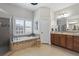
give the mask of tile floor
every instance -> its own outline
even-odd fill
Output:
[[[14,53],[10,55],[12,56],[79,56],[79,53],[74,52],[60,47],[56,46],[52,45],[54,46],[47,45],[45,44],[41,44],[41,46],[39,47],[34,47],[28,48],[14,52]]]

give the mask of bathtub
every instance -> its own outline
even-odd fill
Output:
[[[24,41],[28,40],[39,39],[39,36],[28,36],[30,37],[27,36],[25,37],[17,37],[13,38],[13,43]]]

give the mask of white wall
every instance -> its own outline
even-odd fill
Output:
[[[54,15],[53,11],[50,12],[49,10],[45,10],[48,8],[42,7],[40,8],[35,11],[34,12],[34,33],[39,34],[40,31],[39,24],[40,21],[39,20],[45,19],[49,20],[48,19],[50,20],[50,24],[49,24],[51,29],[51,26],[52,28],[51,23],[54,24]],[[38,21],[38,30],[35,29],[36,25],[35,22]],[[53,12],[52,13],[52,14],[49,13]],[[50,9],[49,7],[48,9]],[[43,9],[43,10],[42,11],[42,9]],[[41,12],[41,13],[40,14],[40,12]]]
[[[40,7],[38,10],[36,10],[34,15],[36,16],[34,17],[34,33],[36,33],[36,34],[40,34],[40,38],[41,38],[41,43],[49,43],[50,44],[50,28],[51,28],[51,18],[50,17],[52,17],[50,16],[50,8],[46,8],[46,7]],[[35,25],[36,25],[35,22],[38,21],[38,30],[35,29]],[[43,23],[45,24],[43,25]],[[45,22],[45,23],[44,22]],[[42,32],[43,32],[43,33]]]
[[[57,22],[55,18],[55,13],[53,9],[51,7],[50,11],[51,21],[51,29],[52,27],[54,31],[55,29],[56,27],[57,29],[57,23],[55,22]]]
[[[38,8],[34,13],[34,25],[35,27],[35,22],[40,20],[38,19],[41,17],[41,18],[46,17],[50,17],[50,21],[51,19],[50,23],[51,21],[50,28],[51,30],[53,27],[54,31],[57,27],[57,20],[55,19],[56,17],[55,12],[51,7],[50,10],[50,14],[48,14],[48,12],[44,10],[44,12],[43,10],[40,17],[39,14],[40,14],[40,10]],[[39,34],[39,29],[37,30],[34,29],[34,32],[37,34]],[[38,25],[38,27],[39,27],[39,26]]]
[[[34,25],[33,23],[34,27],[33,25],[33,30],[35,34],[39,34],[39,16],[40,10],[36,10],[35,12],[34,10]],[[38,29],[36,29],[36,22],[38,22]]]
[[[13,16],[20,17],[28,19],[32,19],[31,20],[33,19],[33,15],[32,11],[27,10],[23,8],[13,5],[12,5],[8,3],[9,4],[5,3],[0,3],[0,8],[4,10],[5,12],[0,11],[0,17],[8,17]]]

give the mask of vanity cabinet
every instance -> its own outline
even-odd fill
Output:
[[[59,45],[59,34],[51,34],[51,44]]]
[[[52,34],[51,35],[51,44],[54,44],[59,46],[66,47],[66,35],[58,34],[54,34],[56,33]]]
[[[72,35],[68,34],[62,34],[56,33],[52,33],[51,36],[51,44],[57,45],[58,46],[63,47],[67,49],[79,52],[79,36]]]
[[[75,36],[74,39],[74,50],[78,52],[79,52],[79,36]]]
[[[71,49],[73,49],[74,39],[73,41],[74,37],[71,35],[67,35],[67,37],[66,48]]]
[[[66,47],[66,35],[61,34],[60,37],[60,44],[59,45],[63,47]]]

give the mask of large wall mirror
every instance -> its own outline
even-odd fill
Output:
[[[65,31],[67,32],[79,33],[79,4],[75,4],[66,8],[64,8],[60,10],[55,12],[55,19],[57,21],[58,20],[61,20],[57,22],[61,22],[62,21],[62,23],[61,24],[63,24],[64,23],[65,24],[66,23],[66,26],[63,26],[63,25],[59,26],[59,24],[56,25],[59,26],[60,29],[62,29],[65,28],[66,30],[64,30]],[[57,28],[59,31],[63,31],[63,30],[60,30]],[[60,27],[61,27],[61,28]]]
[[[67,18],[65,17],[57,19],[57,23],[58,29],[57,27],[58,31],[63,32],[63,31],[68,32],[79,33],[79,18],[78,17],[76,18]]]

